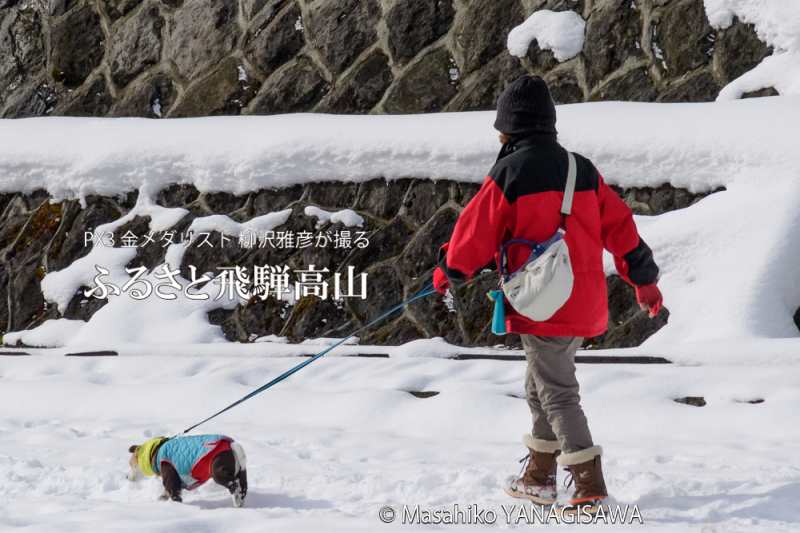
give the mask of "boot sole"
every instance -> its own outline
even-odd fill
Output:
[[[560,511],[562,515],[572,517],[578,513],[593,515],[597,514],[604,501],[604,498],[597,499],[573,504],[570,503],[560,507]]]
[[[540,497],[517,491],[514,491],[507,487],[503,490],[509,496],[520,499],[526,499],[534,503],[542,505],[552,505],[556,503],[557,499],[555,498],[548,498]]]

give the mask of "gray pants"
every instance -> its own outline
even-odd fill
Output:
[[[566,454],[592,447],[593,443],[586,418],[580,405],[579,386],[576,376],[575,354],[582,341],[581,337],[543,337],[531,335],[520,335],[526,353],[527,365],[526,381],[525,385],[527,401],[531,410],[533,423],[532,436],[537,439],[559,442],[561,451]]]

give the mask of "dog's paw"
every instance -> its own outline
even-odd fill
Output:
[[[158,497],[159,502],[160,501],[165,501],[169,500],[170,496],[165,492]]]

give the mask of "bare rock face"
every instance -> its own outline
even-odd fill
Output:
[[[296,56],[305,44],[304,33],[298,23],[302,16],[299,7],[294,3],[286,5],[278,2],[271,2],[268,7],[264,8],[257,16],[251,29],[246,36],[244,51],[249,60],[264,72],[270,74]]]
[[[541,49],[537,40],[534,39],[529,46],[527,57],[533,69],[536,73],[540,73],[549,71],[556,67],[559,64],[552,51]]]
[[[583,102],[585,98],[584,93],[579,81],[574,72],[570,69],[554,69],[547,74],[544,79],[548,84],[553,99],[556,104],[566,104]]]
[[[701,193],[693,194],[684,189],[675,188],[669,185],[663,185],[656,188],[647,187],[641,188],[634,187],[623,190],[615,186],[611,186],[636,215],[659,215],[667,212],[686,208],[701,200],[710,194],[725,191],[724,186],[708,193]]]
[[[47,13],[50,15],[59,16],[64,14],[77,4],[79,0],[50,0]],[[6,5],[3,7],[3,1],[0,1],[0,8],[5,7],[12,7],[18,0],[4,0]]]
[[[45,47],[41,16],[36,10],[28,9],[16,11],[0,11],[0,50],[4,51],[0,55],[0,109],[7,98],[7,94],[16,90],[34,73],[45,65]]]
[[[644,102],[651,101],[656,98],[658,92],[654,82],[650,76],[646,68],[635,68],[618,77],[610,79],[596,90],[590,98],[592,100],[608,100],[639,101]]]
[[[755,91],[747,92],[742,95],[742,99],[749,98],[753,98],[774,96],[778,96],[779,94],[777,90],[773,87],[769,87]]]
[[[400,272],[408,279],[412,279],[420,275],[420,273],[430,271],[436,266],[439,247],[449,239],[458,216],[457,212],[452,209],[443,209],[435,214],[417,233],[408,244],[398,262],[397,266]]]
[[[393,75],[386,55],[379,51],[375,51],[351,70],[349,74],[340,80],[318,110],[326,112],[345,114],[366,113],[376,106],[393,80]]]
[[[318,1],[310,6],[307,33],[313,45],[320,53],[333,74],[341,74],[353,61],[359,55],[377,40],[377,27],[381,14],[381,8],[376,0],[339,0],[335,2]]]
[[[56,271],[64,269],[72,262],[88,254],[92,248],[84,245],[84,231],[94,231],[97,227],[117,219],[123,214],[119,205],[111,199],[97,196],[88,196],[86,200],[86,207],[82,208],[78,202],[74,201],[68,202],[63,209],[63,223],[58,233],[48,247],[46,258],[49,271]]]
[[[451,76],[451,70],[455,67],[449,52],[446,48],[439,48],[429,52],[409,68],[401,78],[392,86],[385,100],[384,107],[389,113],[423,113],[441,111],[446,105],[458,92],[457,83]]]
[[[200,75],[210,67],[216,64],[233,50],[239,36],[239,30],[236,20],[238,9],[237,0],[187,0],[171,19],[168,25],[168,38],[165,44],[164,55],[173,61],[179,74],[188,79],[193,79]]]
[[[264,10],[269,13],[267,16],[271,17],[288,4],[290,0],[242,0],[240,4],[243,14],[247,20],[252,20]]]
[[[150,6],[123,22],[121,26],[112,36],[109,52],[109,58],[111,77],[117,86],[123,87],[145,70],[159,62],[161,49],[161,32],[164,25],[164,20],[161,16],[158,7]]]
[[[678,76],[696,68],[710,63],[715,39],[715,34],[709,24],[702,3],[691,0],[680,0],[668,4],[654,28],[654,40],[663,52],[663,64],[670,76]]]
[[[291,340],[297,342],[307,338],[330,337],[343,337],[347,329],[354,330],[354,325],[346,311],[332,302],[310,296],[302,299],[295,305],[290,317],[281,332]],[[310,348],[309,352],[312,353],[318,350]]]
[[[447,203],[451,197],[451,183],[444,181],[415,180],[402,199],[400,214],[413,225],[418,227],[426,224],[434,214],[438,211],[440,207]]]
[[[9,97],[3,113],[3,118],[22,118],[46,115],[51,113],[54,109],[59,99],[58,92],[53,84],[41,80],[32,80],[24,85]]]
[[[101,27],[99,14],[87,5],[83,5],[69,12],[52,27],[51,42],[51,62],[55,81],[63,83],[66,87],[73,88],[81,85],[95,68],[100,65],[105,53],[104,42],[104,35]]]
[[[460,90],[457,96],[447,106],[447,111],[466,111],[489,110],[495,109],[498,98],[507,85],[522,75],[526,72],[518,58],[513,57],[509,54],[500,54],[484,67],[468,78],[460,80]]]
[[[348,308],[360,322],[365,323],[385,311],[385,302],[394,301],[398,302],[404,300],[404,287],[392,265],[384,264],[373,267],[366,270],[370,284],[375,293],[385,295],[385,301],[381,302],[371,299],[354,299],[348,302]]]
[[[595,85],[617,69],[629,58],[643,58],[640,44],[642,31],[641,20],[641,13],[637,3],[630,0],[600,0],[595,3],[586,25],[583,53],[586,59],[586,75],[590,85]]]
[[[126,15],[142,3],[142,0],[103,0],[102,3],[106,13],[111,20],[114,21]]]
[[[92,80],[79,90],[71,94],[69,100],[65,99],[64,103],[56,108],[56,112],[60,115],[71,116],[104,116],[108,114],[112,104],[112,97],[105,79],[102,75],[97,75]]]
[[[318,67],[307,57],[301,56],[268,79],[261,91],[250,108],[250,112],[256,114],[271,114],[306,110],[317,104],[328,90],[329,86]]]
[[[672,84],[658,96],[658,101],[665,102],[683,102],[714,101],[719,93],[721,87],[711,72],[707,70],[702,70],[695,74],[687,77]]]
[[[608,331],[600,337],[585,340],[588,347],[598,349],[634,347],[639,345],[668,323],[669,312],[665,307],[656,317],[651,319],[646,312],[641,310],[636,302],[634,289],[618,276],[612,274],[607,280],[609,299],[609,320]]]
[[[463,58],[461,62],[462,71],[466,74],[483,67],[493,58],[505,50],[506,44],[506,38],[511,29],[523,22],[523,14],[518,0],[475,0],[468,3],[465,12],[454,30],[455,51]]]
[[[157,71],[140,78],[130,84],[127,89],[125,97],[115,105],[110,112],[111,116],[132,117],[161,118],[168,115],[177,96],[177,89],[174,82],[167,74]]]
[[[447,33],[452,22],[455,12],[452,0],[398,0],[389,11],[386,16],[386,22],[389,32],[388,39],[389,49],[396,63],[406,63],[418,54],[422,49],[431,44]]]
[[[772,53],[772,49],[764,43],[758,39],[753,25],[736,21],[732,26],[720,32],[715,44],[714,53],[714,64],[723,82],[730,82],[756,66],[766,57]]]
[[[189,87],[179,102],[178,101],[169,113],[171,117],[187,117],[203,115],[238,115],[254,96],[258,85],[258,81],[249,77],[242,64],[236,58],[227,58],[218,65],[208,76]]]
[[[358,189],[353,208],[367,213],[374,217],[387,221],[392,219],[398,212],[412,180],[408,179],[390,180],[375,179],[361,184]]]

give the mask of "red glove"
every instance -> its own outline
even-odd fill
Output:
[[[441,294],[445,294],[450,285],[449,280],[447,276],[442,267],[437,267],[433,273],[433,285],[435,290]]]
[[[647,285],[639,286],[635,288],[637,302],[643,310],[647,310],[651,318],[655,317],[661,309],[663,302],[662,294],[655,283]]]

